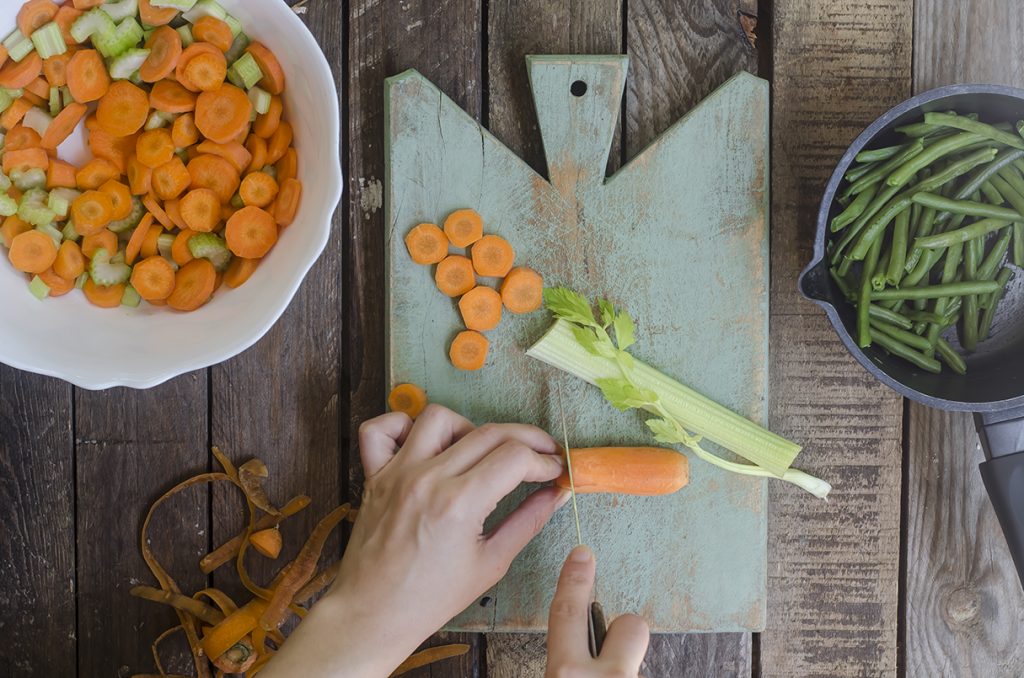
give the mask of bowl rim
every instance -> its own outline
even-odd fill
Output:
[[[909,387],[886,373],[869,358],[853,339],[840,318],[838,309],[828,301],[812,297],[806,291],[803,283],[817,268],[825,263],[825,249],[828,232],[828,217],[843,178],[857,154],[894,120],[935,100],[958,94],[994,94],[1014,98],[1024,102],[1024,89],[1006,85],[977,83],[962,83],[937,87],[918,94],[894,106],[881,115],[858,135],[839,160],[825,188],[818,212],[812,260],[799,275],[798,288],[802,296],[823,308],[839,338],[850,353],[870,374],[903,396],[931,407],[944,410],[974,412],[994,412],[1024,406],[1024,394],[1010,399],[984,402],[969,402],[947,399],[929,395]]]

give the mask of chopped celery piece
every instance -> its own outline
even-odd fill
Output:
[[[255,108],[250,108],[250,123],[254,123],[258,117],[258,114]]]
[[[137,196],[132,196],[132,210],[126,218],[109,223],[107,228],[113,232],[118,234],[135,228],[141,220],[145,211],[142,201]]]
[[[116,256],[113,260],[105,248],[101,248],[94,253],[89,269],[90,276],[96,285],[107,287],[127,282],[131,275],[131,267],[121,261],[117,263]]]
[[[117,26],[107,13],[97,6],[79,17],[72,25],[70,32],[76,42],[83,43],[94,35],[112,35],[117,31]]]
[[[0,131],[0,152],[2,152],[5,144],[6,136],[5,132]],[[0,176],[3,176],[3,178],[6,178],[1,171],[0,172]],[[5,190],[10,187],[9,185],[2,189]]]
[[[8,55],[14,62],[19,62],[29,55],[34,50],[34,45],[29,37],[24,36],[17,28],[3,40],[3,45],[8,51]]]
[[[190,25],[186,24],[175,29],[178,33],[182,43],[182,47],[186,48],[195,42]]]
[[[154,129],[166,127],[176,119],[176,115],[174,114],[158,111],[154,111],[150,116],[147,121],[144,128],[147,131]]]
[[[39,228],[50,224],[56,219],[56,214],[47,206],[48,196],[46,192],[39,188],[33,188],[24,193],[19,203],[18,216],[24,221]]]
[[[237,60],[232,64],[228,71],[228,77],[233,84],[247,90],[255,86],[264,77],[257,63],[250,53],[246,52]]]
[[[76,243],[81,237],[74,225],[74,221],[68,220],[63,229],[62,234],[65,240],[68,240]]]
[[[153,7],[164,8],[172,8],[184,12],[192,9],[198,0],[151,0],[151,4]]]
[[[32,32],[31,40],[41,58],[44,59],[63,54],[67,51],[67,46],[63,38],[59,25],[55,22],[51,22]]]
[[[176,239],[174,235],[165,233],[158,236],[157,243],[159,254],[166,258],[172,258],[172,250],[175,239]]]
[[[265,165],[261,171],[266,174],[267,174],[276,180],[277,178],[277,171],[275,165]]]
[[[0,193],[0,216],[5,217],[11,216],[17,213],[18,209],[18,204],[16,200],[5,193]]]
[[[38,168],[33,168],[26,171],[18,170],[12,170],[10,174],[10,178],[13,183],[19,190],[26,191],[33,189],[40,189],[46,186],[46,172]]]
[[[116,31],[112,33],[94,35],[92,39],[94,47],[106,58],[118,57],[130,49],[134,48],[142,41],[143,29],[134,17],[129,17],[117,25]]]
[[[231,64],[241,57],[250,43],[250,41],[247,35],[243,33],[238,33],[235,37],[229,49],[225,54],[226,60]]]
[[[50,289],[42,279],[38,276],[34,276],[28,287],[33,296],[40,300],[46,299],[49,295]]]
[[[24,95],[24,90],[20,88],[0,88],[4,91],[10,96],[15,99],[20,98]]]
[[[133,73],[137,72],[150,54],[150,50],[146,49],[142,49],[133,48],[125,51],[120,55],[110,60],[108,64],[108,68],[111,78],[118,80],[130,79]]]
[[[128,79],[131,83],[141,87],[146,83],[142,80],[140,72],[136,71],[130,75]]]
[[[83,273],[75,280],[75,288],[81,290],[89,278],[89,273]]]
[[[243,26],[241,22],[233,16],[229,14],[223,20],[229,27],[231,29],[233,37],[236,37],[242,33]]]
[[[49,112],[52,117],[56,117],[62,109],[61,100],[60,89],[56,87],[51,87],[49,97]]]
[[[11,179],[0,170],[0,191],[5,192],[13,185]]]
[[[100,6],[106,14],[114,21],[119,22],[130,17],[134,17],[138,11],[138,0],[107,0]]]
[[[60,88],[60,91],[62,103],[62,108],[66,107],[75,101],[69,87],[66,85]]]
[[[236,192],[232,197],[230,201],[231,206],[237,209],[241,209],[246,206],[239,193]]]
[[[16,28],[8,35],[4,38],[2,43],[5,48],[9,50],[20,42],[28,38],[21,33],[20,29]]]
[[[59,187],[50,191],[47,206],[59,216],[66,217],[69,211],[70,205],[81,193],[74,189],[63,187]]]
[[[188,241],[188,247],[193,257],[208,259],[218,272],[223,272],[230,262],[232,255],[223,239],[213,233],[201,233],[191,237]]]
[[[51,237],[58,248],[63,240],[63,235],[62,231],[58,229],[51,223],[41,226],[37,226],[36,230],[45,234]]]
[[[0,89],[0,113],[6,111],[14,101],[16,99],[5,90]]]
[[[179,157],[182,161],[184,163],[187,165],[190,159],[187,150],[183,148],[175,149],[175,155]]]
[[[126,287],[121,300],[121,305],[129,307],[138,307],[141,302],[141,297],[132,285],[128,284]]]
[[[248,96],[253,105],[255,112],[260,115],[266,114],[270,110],[271,98],[270,93],[257,86],[253,86],[248,92]]]
[[[192,8],[182,14],[182,18],[193,24],[201,18],[208,16],[212,16],[223,21],[228,16],[226,10],[214,0],[198,0]],[[162,3],[175,2],[175,0],[157,0]]]
[[[113,255],[110,259],[110,263],[117,264],[121,264],[125,263],[125,254],[123,251],[119,251],[119,252]]]
[[[52,119],[48,113],[40,108],[34,106],[26,112],[21,124],[36,131],[41,136],[43,136],[51,123]]]

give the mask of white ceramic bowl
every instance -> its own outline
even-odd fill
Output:
[[[89,390],[120,386],[148,388],[187,372],[212,365],[237,355],[258,341],[282,315],[309,269],[323,251],[330,236],[332,215],[342,195],[342,176],[339,157],[339,102],[331,69],[313,36],[283,0],[219,0],[223,7],[242,22],[247,35],[266,44],[276,54],[286,74],[285,111],[294,129],[303,197],[295,222],[282,232],[279,242],[246,284],[237,289],[222,288],[206,306],[189,314],[143,304],[140,308],[99,309],[90,305],[79,291],[40,302],[28,292],[26,278],[6,262],[6,249],[0,248],[0,362],[17,368],[57,377]],[[22,3],[16,0],[0,0],[0,38],[14,29],[16,12]],[[61,156],[80,161],[81,138],[70,138],[60,150]]]

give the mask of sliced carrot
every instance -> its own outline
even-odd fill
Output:
[[[245,92],[232,84],[224,84],[215,91],[205,91],[198,97],[195,114],[196,124],[199,130],[206,138],[219,143],[229,143],[243,130],[249,126],[252,104]]]
[[[80,235],[85,236],[100,232],[109,224],[113,208],[112,202],[109,196],[96,190],[87,190],[72,202],[70,215],[76,230]]]
[[[40,279],[46,284],[49,289],[48,297],[60,297],[70,292],[75,286],[74,278],[69,280],[62,277],[55,272],[53,267],[41,273],[37,274]]]
[[[61,245],[53,265],[54,271],[63,278],[70,280],[75,280],[80,275],[85,272],[85,258],[78,243],[68,240],[64,240]]]
[[[543,303],[543,279],[539,273],[527,267],[516,267],[510,271],[501,284],[500,291],[502,301],[506,309],[513,313],[519,314],[530,313],[539,309]]]
[[[184,69],[185,77],[196,89],[206,92],[218,90],[222,86],[227,75],[227,63],[223,54],[210,52],[197,55],[191,59]]]
[[[175,289],[175,273],[170,263],[161,256],[157,255],[147,257],[134,266],[131,277],[131,284],[143,299],[147,301],[162,301],[167,299]]]
[[[138,3],[140,17],[143,23],[152,26],[163,26],[169,23],[178,16],[178,10],[174,8],[162,8],[154,7],[149,0],[139,0]]]
[[[134,230],[126,246],[125,255],[125,263],[132,265],[139,254],[144,240],[154,222],[154,216],[150,213],[146,213]]]
[[[278,526],[269,528],[252,533],[249,537],[249,543],[257,552],[266,557],[271,559],[275,559],[279,557],[283,543],[281,534]]]
[[[190,191],[181,198],[179,205],[181,215],[189,229],[199,232],[211,232],[219,225],[221,216],[221,203],[217,195],[213,190],[206,188],[198,188]]]
[[[242,180],[239,190],[239,194],[244,204],[264,208],[272,202],[277,196],[279,189],[277,181],[267,173],[261,172],[252,172]]]
[[[153,170],[142,163],[134,155],[128,160],[127,175],[129,182],[129,186],[133,195],[146,195],[151,191]]]
[[[144,259],[157,255],[159,252],[159,236],[164,233],[164,228],[159,224],[153,224],[149,229],[143,241],[140,251],[140,256]]]
[[[289,179],[296,179],[298,171],[298,161],[297,154],[294,148],[289,148],[281,158],[280,158],[275,165],[277,176],[277,180],[280,184]]]
[[[259,66],[264,77],[259,81],[262,88],[274,95],[280,95],[285,88],[285,75],[283,70],[274,54],[260,42],[251,42],[246,51],[251,54]]]
[[[214,45],[223,52],[227,52],[233,43],[234,37],[230,26],[225,22],[212,16],[206,16],[197,20],[192,27],[192,32],[195,40],[209,43]]]
[[[485,286],[477,286],[462,296],[458,304],[461,315],[465,325],[469,330],[486,331],[496,328],[500,322],[502,314],[502,302],[500,294],[492,288]]]
[[[218,48],[211,44],[203,42],[195,42],[183,50],[174,71],[174,79],[187,89],[197,93],[199,90],[188,78],[185,70],[192,59],[201,54],[209,53],[224,55]]]
[[[47,128],[41,140],[42,147],[48,149],[55,149],[68,138],[77,127],[87,112],[87,105],[76,102],[70,102],[51,122]]]
[[[244,207],[236,212],[228,221],[225,230],[225,236],[228,247],[233,254],[246,258],[259,259],[266,255],[278,240],[278,226],[270,214],[257,207]]]
[[[249,151],[241,144],[234,142],[226,144],[221,144],[208,140],[198,144],[196,150],[201,154],[210,154],[219,156],[229,161],[235,168],[238,173],[244,172],[252,161],[252,157]]]
[[[188,172],[191,176],[190,188],[210,188],[215,192],[222,203],[229,202],[239,186],[239,174],[230,162],[219,156],[208,154],[200,154],[188,163]]]
[[[472,245],[471,256],[475,269],[480,276],[487,277],[504,277],[512,268],[515,257],[513,248],[505,239],[495,235],[485,235]]]
[[[189,239],[198,233],[185,228],[176,237],[172,245],[172,258],[178,266],[183,266],[194,259],[188,246]]]
[[[421,414],[428,404],[427,395],[423,389],[414,384],[406,383],[395,386],[388,396],[388,404],[391,411],[406,413],[411,419],[415,419]]]
[[[50,87],[64,87],[67,83],[67,67],[74,53],[69,50],[62,54],[50,57],[44,60],[42,68],[44,76]]]
[[[146,48],[151,51],[139,69],[139,77],[145,82],[154,83],[168,77],[174,72],[182,53],[182,47],[181,38],[177,31],[167,26],[160,26],[154,30],[145,44]]]
[[[245,145],[252,157],[252,159],[248,167],[248,171],[257,171],[261,170],[266,166],[267,150],[267,145],[265,140],[253,134],[248,137]]]
[[[168,200],[178,197],[189,185],[191,177],[184,164],[179,157],[175,156],[171,161],[153,170],[152,179],[152,185],[155,195],[162,200]]]
[[[210,299],[216,285],[217,275],[215,268],[208,259],[192,259],[175,273],[175,286],[173,291],[167,299],[168,306],[178,311],[192,311],[198,309]]]
[[[33,104],[23,97],[15,100],[0,117],[0,126],[8,130],[12,129],[21,122],[27,112],[32,108]]]
[[[149,115],[149,98],[145,91],[128,81],[120,80],[112,83],[107,92],[100,100],[97,110],[97,119],[101,126],[116,136],[128,136],[140,130],[145,123]]]
[[[280,96],[272,96],[270,106],[267,113],[258,115],[253,127],[253,133],[262,138],[269,139],[276,131],[281,121],[283,110],[283,102]]]
[[[20,8],[17,15],[17,25],[23,36],[30,36],[35,31],[53,20],[60,8],[50,0],[28,0]]]
[[[113,253],[117,251],[118,245],[117,235],[108,229],[104,228],[97,232],[83,237],[81,247],[82,254],[88,259],[92,259],[98,250],[103,249],[109,253]]]
[[[75,52],[68,64],[67,69],[68,88],[76,102],[85,103],[99,100],[107,93],[110,86],[110,78],[102,57],[96,50],[88,49],[83,49]]]
[[[70,5],[65,5],[59,8],[54,20],[58,25],[65,43],[69,48],[74,45],[78,44],[71,34],[71,26],[84,12],[81,11]]]
[[[106,0],[72,0],[72,3],[75,9],[81,10],[85,10],[101,5]]]
[[[239,133],[234,137],[232,141],[239,144],[244,145],[251,133],[251,128],[252,126],[251,123],[239,131]]]
[[[49,269],[55,261],[57,254],[57,247],[50,236],[35,230],[28,230],[14,237],[8,253],[8,257],[12,265],[18,270],[26,273],[37,274]]]
[[[260,259],[249,259],[241,257],[233,257],[227,269],[224,274],[224,284],[233,289],[241,286],[251,277],[260,263]]]
[[[118,308],[121,304],[122,299],[126,288],[125,284],[112,285],[108,287],[96,285],[90,277],[86,281],[83,287],[83,292],[89,302],[98,307],[103,308]]]
[[[412,259],[416,263],[426,265],[440,263],[448,254],[449,243],[446,235],[436,224],[422,223],[412,229],[405,237],[405,243]]]
[[[453,298],[459,297],[466,294],[476,286],[476,278],[472,263],[467,257],[459,255],[450,255],[436,265],[435,281],[439,290],[446,295]]]
[[[236,208],[229,203],[221,206],[220,215],[221,213],[221,220],[225,222],[231,218],[238,210],[238,208]]]
[[[187,226],[181,216],[180,209],[180,199],[175,199],[173,200],[164,201],[164,208],[167,215],[173,225],[180,229],[187,229]]]
[[[23,90],[22,99],[31,105],[42,108],[46,108],[49,101],[27,90]]]
[[[459,333],[452,342],[449,353],[450,360],[455,367],[462,370],[471,371],[479,370],[485,365],[489,349],[489,340],[477,331],[467,330]]]
[[[175,154],[175,147],[169,131],[164,128],[157,128],[143,132],[139,135],[136,145],[136,158],[144,165],[150,168],[155,168],[170,162]]]
[[[18,124],[7,133],[4,146],[4,151],[17,151],[32,148],[42,148],[42,139],[37,131],[31,128]]]
[[[42,99],[48,99],[50,86],[44,77],[37,77],[27,85],[24,86],[24,91],[34,94]]]
[[[282,121],[279,125],[277,129],[268,141],[268,153],[266,162],[269,164],[275,164],[285,154],[292,143],[293,139],[293,127],[286,121]]]
[[[7,48],[0,44],[0,66],[2,66],[7,60],[9,56],[9,52],[8,52]]]
[[[144,206],[164,228],[170,230],[174,228],[174,224],[170,219],[165,211],[153,195],[146,195],[142,201]]]
[[[135,152],[137,141],[137,135],[116,136],[102,127],[97,126],[90,131],[88,137],[88,146],[95,157],[105,159],[114,165],[120,174],[127,170],[127,161]]]
[[[461,209],[453,212],[447,217],[444,223],[444,230],[450,241],[455,247],[468,248],[483,237],[483,218],[473,209]]]
[[[68,163],[55,159],[51,159],[47,172],[47,181],[46,185],[47,189],[51,189],[60,187],[73,188],[77,187],[76,173],[77,169]]]
[[[20,62],[8,61],[0,70],[0,87],[11,89],[18,89],[26,87],[42,73],[42,60],[37,52],[33,51]]]
[[[199,138],[199,133],[195,123],[195,119],[193,113],[185,113],[177,118],[173,124],[171,133],[174,144],[176,148],[188,148],[195,144]]]
[[[278,224],[283,227],[291,224],[294,220],[297,213],[301,197],[302,189],[302,183],[295,179],[286,179],[281,185],[280,191],[273,207],[273,215]]]
[[[37,168],[45,171],[48,167],[49,163],[49,155],[41,148],[28,148],[16,151],[8,150],[3,153],[3,158],[2,165],[4,173],[9,175],[13,171],[24,171]]]
[[[10,249],[12,245],[14,238],[23,233],[32,230],[32,226],[23,220],[15,214],[8,217],[4,220],[3,225],[0,229],[0,234],[4,247]]]
[[[108,181],[114,179],[120,175],[118,168],[108,160],[104,158],[97,157],[91,160],[76,172],[76,181],[79,189],[86,190],[95,190]]]
[[[170,80],[161,80],[155,83],[150,93],[150,106],[156,110],[168,113],[186,113],[194,110],[197,96],[177,82]]]
[[[111,179],[100,186],[98,190],[106,194],[110,197],[112,204],[112,208],[111,221],[117,221],[127,218],[131,214],[133,207],[131,193],[129,187],[119,181]]]

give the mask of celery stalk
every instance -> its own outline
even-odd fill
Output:
[[[37,276],[34,276],[28,287],[33,296],[40,300],[46,299],[50,293],[50,288],[42,279]]]
[[[67,50],[67,46],[64,40],[59,26],[54,22],[50,22],[33,32],[30,38],[41,58],[45,59],[65,53]]]

